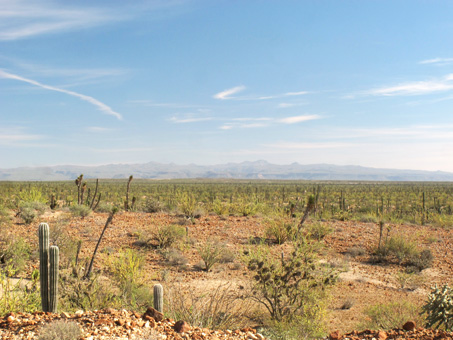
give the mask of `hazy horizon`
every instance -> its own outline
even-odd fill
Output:
[[[452,3],[417,1],[274,1],[140,0],[131,4],[115,0],[107,4],[84,1],[73,3],[62,1],[0,0],[0,169],[64,165],[95,166],[111,164],[141,164],[149,162],[208,165],[264,160],[273,164],[323,164],[363,166],[380,169],[421,170],[453,172],[453,117],[450,110],[453,97],[453,54],[450,47],[453,36]]]

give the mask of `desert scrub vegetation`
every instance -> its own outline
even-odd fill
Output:
[[[152,233],[151,241],[152,240],[157,243],[157,248],[168,248],[174,246],[178,242],[183,240],[186,235],[186,229],[183,227],[174,224],[172,225],[162,225],[157,227]]]
[[[27,312],[31,313],[41,309],[41,298],[38,286],[39,274],[38,272],[33,272],[30,281],[22,279],[15,279],[11,278],[16,274],[14,267],[10,265],[0,270],[0,315],[3,316],[10,312]]]
[[[282,218],[276,217],[278,218],[269,219],[265,221],[265,235],[279,245],[284,243],[287,241],[291,241],[295,238],[297,231],[297,227],[293,221],[286,218]]]
[[[385,330],[397,328],[401,328],[407,321],[412,320],[418,325],[425,325],[425,318],[420,314],[422,311],[420,307],[407,301],[396,301],[382,304],[378,304],[367,307],[364,312],[365,318],[357,327],[361,329],[368,329],[377,330],[381,329]]]
[[[279,211],[286,211],[289,217],[300,218],[303,214],[307,201],[306,197],[311,194],[317,197],[316,209],[312,215],[313,219],[332,219],[377,222],[381,220],[397,223],[402,222],[431,225],[446,228],[453,226],[453,183],[437,183],[433,182],[419,183],[373,183],[355,182],[351,183],[335,182],[319,184],[305,181],[218,180],[163,180],[158,181],[134,179],[130,195],[137,198],[136,208],[146,211],[147,201],[150,213],[158,211],[163,208],[173,211],[177,210],[189,217],[193,217],[203,210],[221,215],[230,214],[248,216],[259,214],[265,216],[272,216]],[[125,195],[125,188],[129,182],[127,178],[115,180],[104,180],[100,183],[93,179],[86,179],[81,175],[75,181],[59,182],[0,182],[0,206],[18,211],[20,204],[24,202],[39,202],[55,208],[63,208],[75,205],[84,205],[96,211],[102,196],[102,203],[107,203],[124,209]],[[128,210],[134,210],[131,201]]]
[[[197,250],[202,260],[201,268],[208,272],[218,263],[224,263],[233,262],[235,257],[231,250],[229,250],[225,244],[218,241],[206,241],[199,246]]]
[[[241,328],[247,326],[249,317],[254,311],[254,307],[249,299],[244,298],[232,284],[220,284],[208,290],[204,289],[203,292],[198,292],[192,288],[180,284],[170,284],[165,290],[166,304],[172,308],[165,312],[168,317],[177,320],[185,320],[193,326],[198,327],[224,330]]]
[[[453,331],[453,290],[447,284],[441,287],[434,286],[429,295],[426,303],[423,307],[422,310],[426,317],[426,327],[442,328],[448,331]]]
[[[380,225],[380,236],[378,245],[374,252],[374,257],[373,261],[378,262],[383,262],[396,261],[399,265],[403,265],[407,267],[409,271],[413,271],[418,272],[432,266],[434,258],[430,249],[419,249],[416,242],[411,239],[407,236],[398,234],[389,237],[390,232],[390,228],[387,228],[387,233],[384,239],[383,234],[383,222]]]
[[[325,315],[328,287],[334,284],[338,274],[331,268],[321,266],[317,258],[319,246],[318,242],[301,237],[294,243],[294,249],[286,257],[278,258],[272,257],[267,251],[261,251],[257,254],[249,254],[248,268],[253,274],[253,283],[251,290],[250,299],[263,306],[268,313],[269,317],[267,324],[274,337],[286,337],[290,335],[281,333],[290,330],[301,338],[321,336],[324,331],[323,320]]]
[[[42,328],[39,334],[38,340],[53,340],[57,339],[62,340],[76,340],[80,338],[82,334],[79,325],[75,322],[61,320],[57,320],[42,327]]]

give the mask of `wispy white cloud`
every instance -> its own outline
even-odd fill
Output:
[[[360,93],[359,95],[386,96],[409,96],[430,94],[432,93],[448,91],[453,89],[453,77],[450,73],[442,78],[431,80],[424,81],[408,82],[399,84],[392,86],[376,88],[371,90]],[[357,95],[351,95],[347,98],[353,98]]]
[[[26,133],[24,128],[10,127],[12,128],[1,128],[0,131],[0,144],[9,144],[13,143],[14,144],[20,142],[34,141],[39,140],[44,138],[44,136],[35,134]]]
[[[220,127],[220,129],[225,130],[229,130],[235,128],[243,129],[256,128],[260,128],[269,126],[269,124],[265,123],[226,123]]]
[[[210,117],[197,117],[181,118],[173,117],[169,119],[171,120],[169,121],[180,124],[181,123],[193,123],[195,122],[208,121],[213,119]]]
[[[279,103],[277,107],[280,108],[288,108],[292,107],[297,106],[297,104],[291,103]]]
[[[231,120],[236,121],[271,121],[274,119],[267,117],[260,117],[256,118],[246,117],[243,117],[239,118],[234,118]]]
[[[29,79],[13,74],[4,71],[0,69],[0,78],[10,79],[17,80],[23,82],[43,88],[49,90],[67,94],[71,96],[76,97],[84,101],[88,102],[96,107],[101,111],[106,114],[111,115],[115,117],[121,121],[122,117],[118,112],[113,111],[113,109],[96,99],[90,96],[84,95],[76,92],[63,89],[43,84],[34,80]]]
[[[150,100],[133,100],[128,102],[131,102],[129,103],[140,104],[149,107],[160,107],[169,108],[182,109],[187,108],[191,109],[198,108],[198,111],[205,110],[204,106],[200,105],[189,104],[181,103],[167,103],[157,102]]]
[[[213,98],[223,100],[235,100],[248,101],[246,100],[254,101],[267,100],[286,97],[306,95],[311,92],[305,91],[293,92],[289,92],[281,94],[272,95],[256,96],[233,96],[236,94],[246,89],[246,87],[241,85],[242,86],[237,86],[223,91],[213,95]]]
[[[88,7],[82,8],[78,8],[65,6],[54,6],[49,2],[42,1],[40,2],[24,0],[1,0],[0,5],[0,40],[15,40],[45,34],[73,30],[84,29],[106,23],[107,22],[119,20],[125,16],[114,14],[107,9],[96,9]]]
[[[281,119],[278,120],[278,122],[288,124],[293,124],[308,121],[312,120],[321,119],[321,116],[317,115],[299,115],[301,116],[296,116],[288,117]]]
[[[430,59],[424,60],[419,62],[419,64],[433,64],[442,66],[444,65],[448,65],[453,63],[453,58],[432,58],[434,59]]]
[[[326,142],[308,143],[286,142],[278,142],[280,143],[266,144],[262,146],[273,148],[290,150],[309,149],[323,149],[338,148],[342,148],[355,145],[351,143],[337,142]]]
[[[213,95],[213,98],[222,100],[231,99],[233,98],[231,96],[239,92],[243,91],[246,87],[241,85],[242,86],[237,86],[223,91]]]
[[[278,119],[267,117],[261,117],[253,118],[247,117],[235,118],[221,126],[220,129],[225,130],[230,130],[236,128],[242,129],[247,128],[262,128],[271,126],[275,126],[275,124],[294,124],[312,120],[321,119],[322,117],[318,115],[302,115],[298,116],[292,116]]]
[[[309,94],[309,92],[307,91],[301,91],[297,92],[289,92],[284,94],[283,96],[299,96]]]
[[[109,132],[114,130],[110,128],[109,128],[94,126],[89,126],[91,127],[86,127],[85,130],[89,132],[100,133]]]

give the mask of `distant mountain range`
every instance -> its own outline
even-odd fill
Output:
[[[371,168],[359,166],[343,166],[324,164],[303,165],[296,163],[285,165],[272,164],[265,161],[258,161],[201,166],[194,164],[185,165],[169,164],[164,164],[153,162],[142,164],[114,164],[98,166],[83,166],[67,165],[43,167],[24,167],[8,169],[0,169],[0,180],[7,181],[48,181],[73,180],[83,173],[85,178],[124,179],[132,175],[136,178],[151,179],[180,179],[199,178],[218,179],[222,178],[231,179],[270,179],[293,180],[299,179],[304,180],[350,180],[373,181],[453,181],[453,173],[435,171],[404,170]]]

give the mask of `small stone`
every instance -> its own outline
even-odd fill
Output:
[[[259,340],[264,340],[265,338],[262,334],[258,333],[256,335]]]
[[[75,312],[75,316],[80,318],[81,317],[83,316],[84,312],[83,310],[79,310]]]
[[[15,318],[14,316],[10,315],[9,315],[6,320],[9,324],[10,323],[14,322]]]
[[[151,307],[148,307],[145,313],[144,312],[144,316],[147,315],[151,317],[156,321],[159,322],[163,320],[164,318],[164,314]],[[143,318],[146,320],[144,317]]]
[[[335,331],[330,333],[329,338],[329,339],[333,340],[337,340],[341,338],[341,335],[339,330],[337,330]]]
[[[247,339],[256,340],[258,340],[258,337],[253,333],[249,331],[249,332],[246,333]]]
[[[389,337],[388,336],[386,332],[381,330],[381,331],[378,332],[377,339],[380,340],[385,340]]]
[[[181,333],[186,332],[190,330],[190,325],[186,322],[182,320],[178,321],[177,321],[174,326],[174,330],[179,333]]]
[[[63,318],[69,319],[70,317],[70,315],[68,313],[64,312],[63,312],[59,315]]]
[[[416,327],[416,325],[414,321],[408,321],[403,325],[403,329],[407,331],[411,331],[415,329]]]

